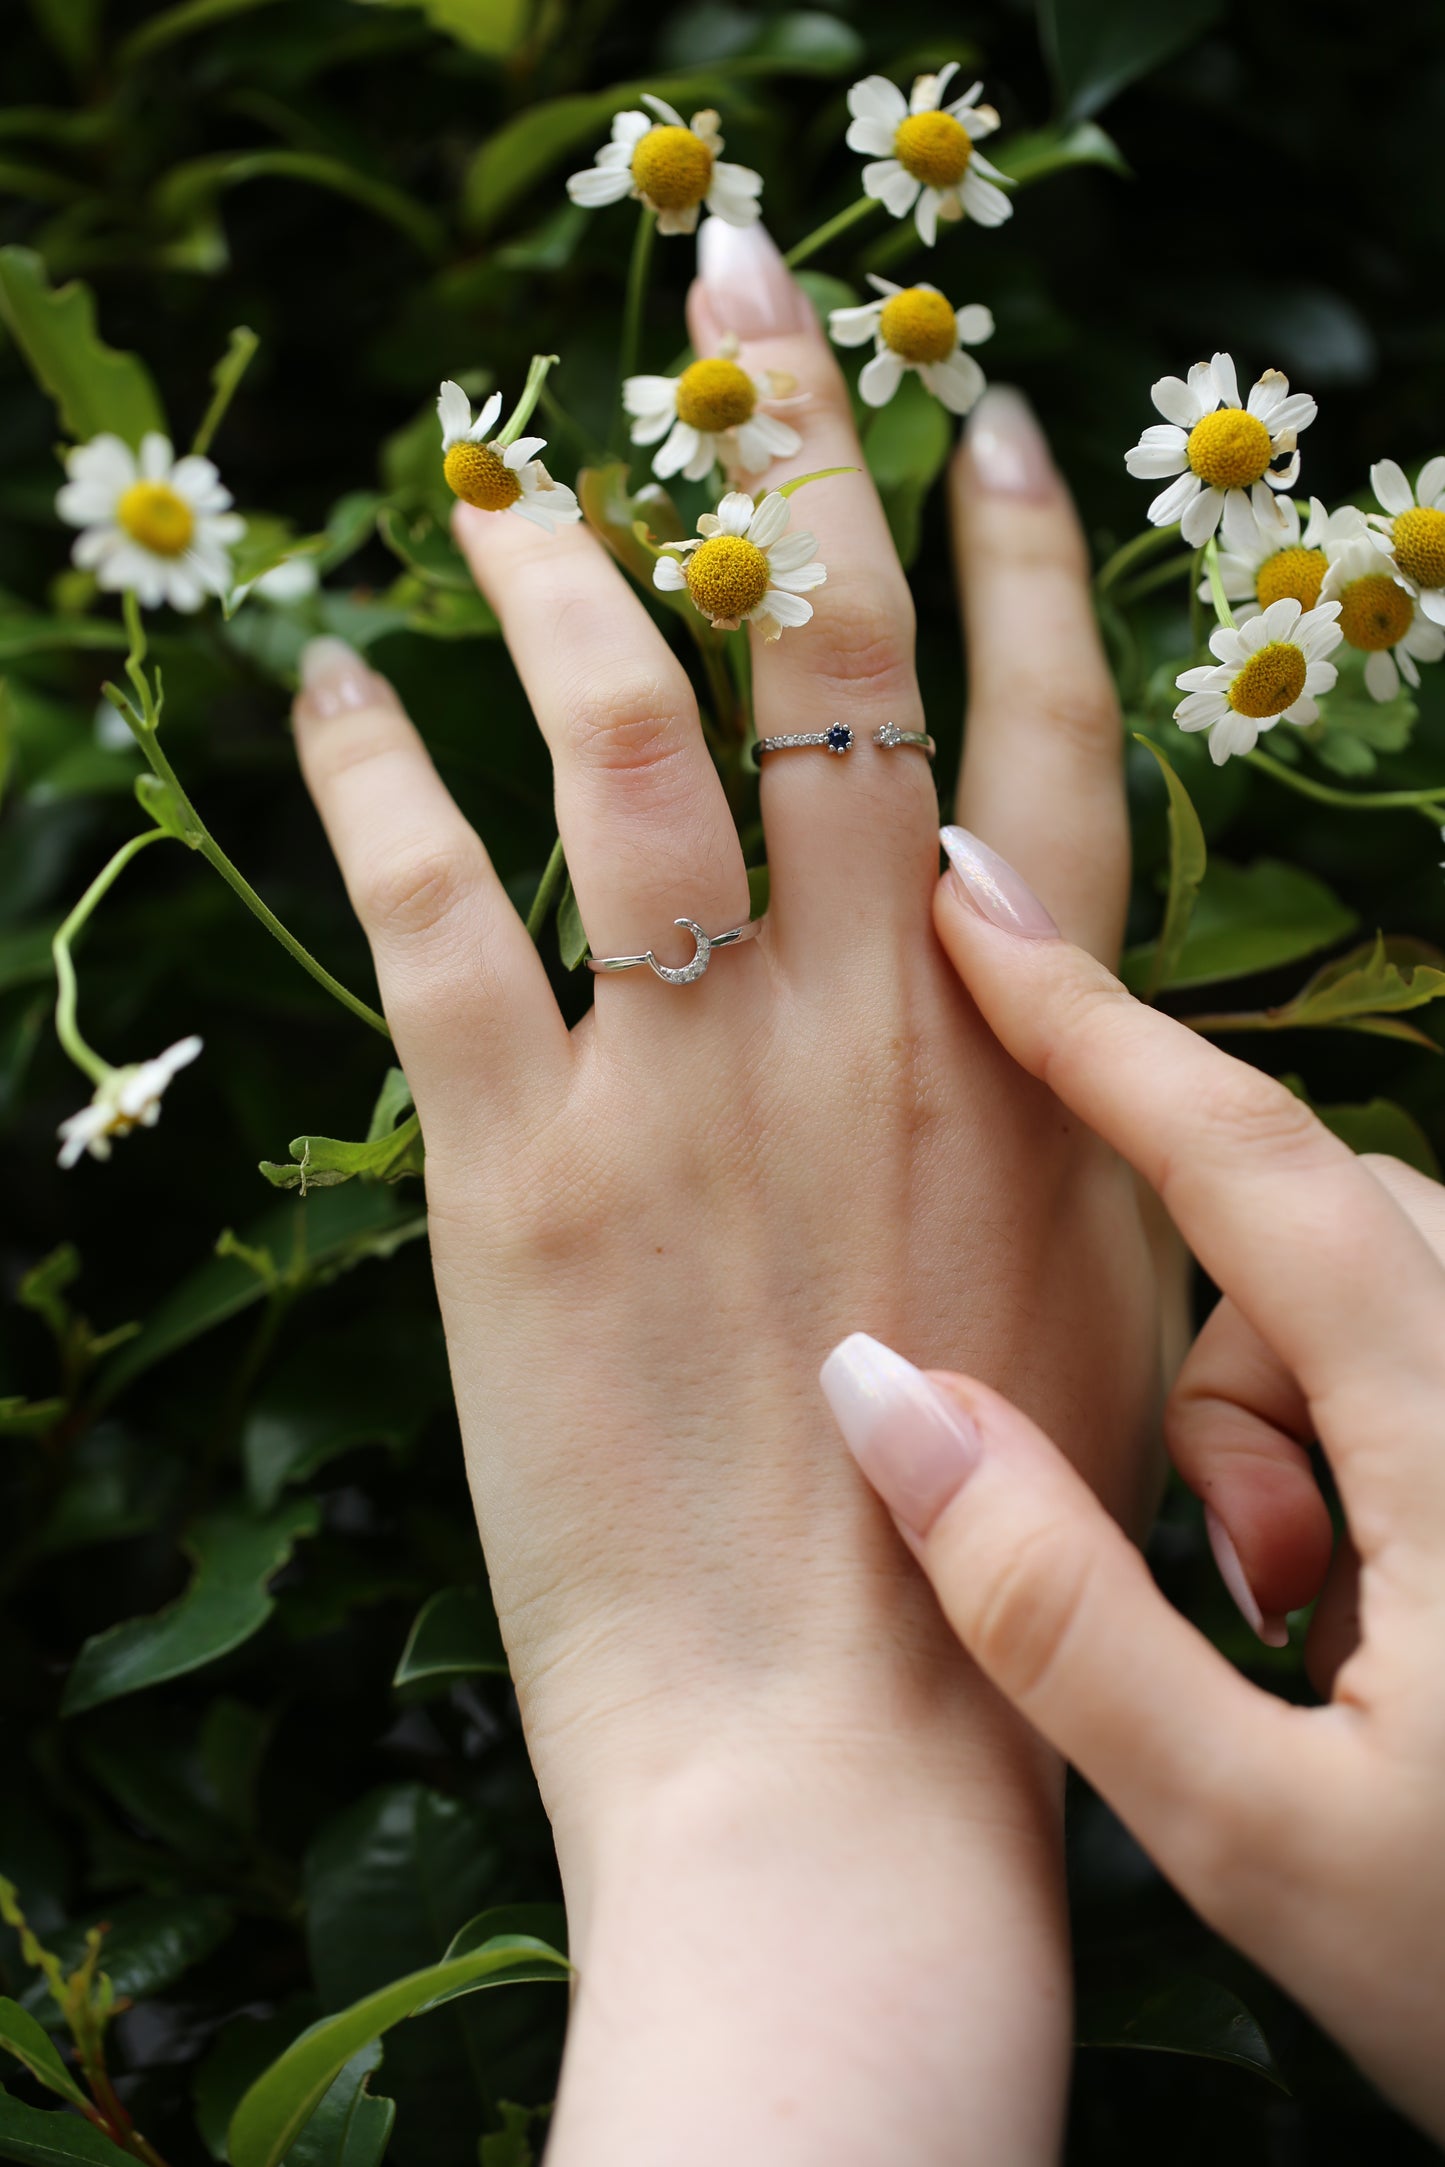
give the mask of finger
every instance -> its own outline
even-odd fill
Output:
[[[1107,1798],[1168,1875],[1195,1901],[1225,1826],[1238,1829],[1241,1812],[1275,1835],[1293,1816],[1281,1784],[1308,1798],[1309,1744],[1298,1713],[1253,1688],[1164,1600],[1135,1547],[1052,1443],[1010,1403],[970,1378],[923,1374],[867,1335],[855,1334],[836,1348],[822,1368],[823,1387],[847,1443],[925,1569],[954,1631],[983,1671],[1032,1724]]]
[[[1156,1189],[1201,1263],[1296,1377],[1312,1409],[1317,1434],[1335,1464],[1356,1542],[1367,1560],[1391,1537],[1410,1539],[1445,1522],[1445,1462],[1438,1450],[1438,1411],[1445,1384],[1445,1272],[1421,1234],[1373,1175],[1282,1084],[1220,1052],[1184,1026],[1134,1001],[1100,963],[1060,939],[1042,905],[1012,868],[960,828],[943,832],[952,870],[937,887],[935,920],[941,939],[989,1025],[1009,1052],[1134,1166]]]
[[[1331,1698],[1337,1674],[1361,1642],[1360,1596],[1360,1559],[1347,1533],[1338,1541],[1330,1569],[1313,1611],[1304,1650],[1306,1671],[1312,1685],[1322,1698]]]
[[[685,915],[713,934],[743,923],[748,915],[747,879],[736,829],[705,742],[688,678],[636,596],[594,535],[578,525],[545,535],[517,519],[458,505],[454,530],[479,586],[501,621],[508,648],[553,757],[559,827],[584,927],[594,955],[652,951],[672,966],[691,960],[693,941],[672,922]],[[629,1004],[647,978],[660,998],[668,992],[644,973],[627,975]],[[728,959],[733,976],[743,957]]]
[[[740,360],[755,376],[771,370],[794,382],[806,401],[785,414],[803,440],[799,449],[737,486],[761,493],[792,477],[837,466],[853,471],[808,486],[789,502],[790,529],[814,533],[827,582],[804,597],[814,608],[813,620],[769,643],[753,628],[753,683],[757,729],[762,736],[823,730],[840,721],[854,731],[854,748],[840,759],[821,752],[778,753],[764,759],[761,788],[779,940],[816,959],[820,946],[856,941],[859,923],[916,923],[936,867],[933,828],[937,793],[926,756],[913,748],[881,749],[870,740],[890,720],[909,732],[925,728],[913,664],[913,612],[910,592],[855,430],[846,384],[810,304],[760,224],[738,229],[711,219],[700,230],[699,279],[690,298],[690,325],[699,352],[713,352],[730,333],[744,341]]]
[[[1209,1537],[1222,1578],[1249,1625],[1268,1646],[1287,1642],[1286,1614],[1316,1598],[1328,1570],[1334,1538],[1329,1514],[1306,1451],[1315,1429],[1304,1395],[1293,1376],[1227,1296],[1211,1314],[1185,1362],[1164,1410],[1165,1440],[1177,1472],[1205,1505]]]
[[[995,386],[975,406],[949,476],[954,548],[967,640],[969,692],[957,818],[1019,867],[1071,937],[1109,962],[1119,954],[1129,890],[1130,847],[1124,788],[1122,719],[1093,610],[1088,551],[1071,498],[1028,402],[1011,387]]]
[[[429,1136],[436,1141],[435,1119],[463,1121],[475,1108],[479,1088],[511,1089],[521,1070],[540,1081],[552,1062],[559,1076],[565,1064],[567,1033],[539,958],[476,833],[458,809],[390,685],[341,641],[324,637],[304,649],[294,719],[300,765],[373,955],[384,1009]]]

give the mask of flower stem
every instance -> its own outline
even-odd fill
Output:
[[[618,369],[619,379],[617,420],[612,441],[615,449],[621,447],[625,425],[625,412],[621,403],[621,386],[637,371],[648,276],[657,215],[645,205],[641,208],[628,269]]]
[[[1174,583],[1191,570],[1195,562],[1194,553],[1188,552],[1173,556],[1141,573],[1123,585],[1114,598],[1121,607],[1129,607],[1158,589]]]
[[[1312,778],[1295,772],[1265,753],[1255,750],[1244,756],[1248,763],[1297,793],[1320,803],[1351,810],[1423,810],[1434,826],[1445,817],[1445,783],[1427,790],[1408,790],[1377,792],[1348,792],[1320,783]]]
[[[1178,523],[1163,527],[1148,527],[1115,550],[1095,575],[1095,585],[1100,593],[1109,591],[1125,573],[1131,570],[1136,563],[1153,554],[1163,545],[1178,537]]]
[[[191,446],[192,455],[205,455],[260,343],[259,336],[244,325],[231,331],[227,352],[213,370],[214,393]]]
[[[167,831],[156,826],[127,840],[115,853],[85,891],[55,933],[51,944],[58,989],[55,1016],[57,1035],[69,1058],[97,1085],[103,1083],[112,1069],[84,1040],[77,1023],[77,985],[70,946],[119,875],[144,848],[167,837]]]
[[[846,231],[878,208],[877,199],[863,195],[845,209],[817,227],[787,253],[784,259],[789,268],[796,269],[825,247],[840,234]]]
[[[534,945],[538,943],[549,911],[559,895],[566,872],[564,847],[560,834],[554,843],[526,919],[526,930]]]
[[[493,441],[496,446],[507,447],[519,437],[538,403],[549,371],[558,361],[558,355],[533,355],[523,391],[514,409]]]
[[[1217,537],[1211,536],[1204,549],[1204,557],[1213,606],[1219,623],[1232,628],[1235,624],[1233,609],[1224,591],[1220,569]]]
[[[1189,603],[1192,648],[1196,655],[1206,648],[1205,620],[1202,601],[1199,590],[1204,563],[1203,550],[1193,553],[1189,578]]]

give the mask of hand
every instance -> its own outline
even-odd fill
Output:
[[[1034,1423],[976,1379],[944,1374],[928,1379],[866,1338],[844,1342],[823,1375],[848,1440],[922,1562],[961,1641],[999,1688],[1112,1804],[1188,1900],[1310,2009],[1385,2089],[1437,2137],[1445,2137],[1445,1877],[1438,1834],[1445,1805],[1445,1469],[1440,1452],[1445,1373],[1445,1194],[1407,1167],[1355,1159],[1287,1089],[1132,1000],[1100,964],[1062,940],[1013,870],[956,832],[935,907],[940,934],[982,1012],[1012,1055],[1153,1183],[1226,1298],[1218,1327],[1202,1335],[1196,1365],[1220,1413],[1277,1485],[1285,1516],[1303,1526],[1308,1510],[1300,1438],[1317,1436],[1337,1480],[1350,1531],[1310,1630],[1314,1671],[1332,1692],[1326,1708],[1288,1706],[1247,1683],[1157,1592],[1138,1553]]]
[[[1069,2033],[1053,1766],[966,1664],[889,1527],[836,1450],[810,1380],[825,1347],[858,1316],[926,1360],[961,1344],[997,1385],[1058,1426],[1110,1507],[1137,1520],[1151,1491],[1158,1362],[1153,1270],[1132,1176],[1003,1055],[939,950],[927,917],[937,864],[937,797],[926,758],[867,741],[883,720],[921,728],[910,600],[828,346],[767,236],[709,221],[691,318],[700,351],[739,331],[749,365],[789,372],[808,395],[795,470],[854,468],[795,499],[829,568],[813,624],[752,651],[758,728],[768,734],[854,723],[854,752],[779,754],[761,776],[773,900],[765,933],[680,990],[640,972],[597,980],[594,1011],[570,1037],[525,930],[387,685],[329,642],[311,654],[295,724],[304,769],[364,927],[425,1134],[432,1248],[477,1512],[534,1764],[556,1833],[581,1981],[550,2156],[655,2159],[876,2160],[878,2128],[914,2162],[1048,2158],[1061,2114]],[[687,956],[675,916],[721,931],[749,915],[743,856],[686,677],[645,607],[586,529],[545,537],[515,519],[460,510],[455,528],[553,751],[560,830],[592,951]],[[999,393],[981,408],[953,477],[972,670],[963,806],[1031,864],[1066,924],[1105,957],[1117,953],[1128,876],[1118,714],[1092,623],[1085,551],[1067,495],[1023,402]]]

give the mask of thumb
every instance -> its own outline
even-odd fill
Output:
[[[1138,1552],[1063,1456],[1022,1412],[976,1380],[941,1373],[926,1375],[868,1335],[854,1334],[828,1356],[820,1381],[847,1443],[924,1569],[958,1638],[990,1680],[1113,1806],[1164,1870],[1207,1917],[1216,1911],[1214,1883],[1224,1847],[1288,1825],[1274,1792],[1293,1764],[1280,1753],[1288,1711],[1249,1684],[1163,1599]]]

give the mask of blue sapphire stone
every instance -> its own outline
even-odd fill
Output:
[[[841,755],[850,750],[853,743],[853,732],[850,726],[842,724],[833,724],[826,733],[826,745],[831,752]]]

